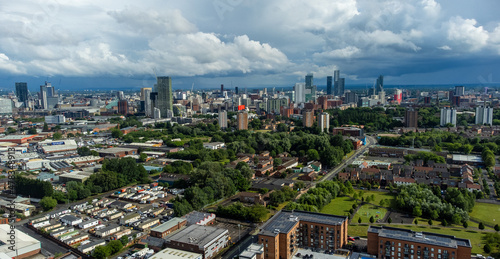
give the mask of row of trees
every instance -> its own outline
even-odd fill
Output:
[[[258,205],[258,204],[247,207],[240,203],[241,202],[236,202],[231,205],[227,206],[218,206],[216,213],[218,217],[223,217],[248,221],[257,222],[261,222],[269,212],[263,205]]]
[[[246,163],[239,163],[235,169],[229,168],[224,168],[221,163],[215,162],[204,162],[191,173],[190,182],[190,187],[185,190],[183,198],[176,198],[173,203],[174,205],[174,211],[178,217],[186,214],[193,210],[197,210],[202,208],[208,204],[223,198],[228,197],[236,193],[236,191],[246,191],[250,186],[250,180],[253,173]]]
[[[399,193],[396,198],[396,204],[397,208],[406,211],[411,211],[414,216],[418,217],[422,216],[434,219],[444,219],[454,224],[460,224],[464,221],[468,221],[469,217],[468,212],[471,211],[474,206],[474,202],[475,196],[466,190],[459,190],[456,188],[448,188],[444,199],[441,198],[440,190],[431,191],[431,188],[425,185],[421,185],[411,184],[413,185],[402,186]]]
[[[344,194],[353,193],[354,191],[350,182],[348,180],[345,184],[341,182],[335,181],[325,181],[317,184],[315,188],[309,189],[307,193],[303,194],[296,203],[292,202],[287,205],[286,209],[294,210],[293,209],[318,212],[326,205],[330,203],[332,199],[334,199],[340,195]]]
[[[52,184],[49,182],[36,179],[31,179],[16,175],[14,178],[14,182],[15,190],[16,194],[20,194],[25,196],[29,196],[33,198],[42,198],[46,196],[52,196],[53,192]]]

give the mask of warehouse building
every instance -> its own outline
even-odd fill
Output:
[[[12,230],[10,225],[2,224],[0,227],[0,256],[4,256],[4,259],[6,255],[9,258],[15,258],[20,259],[29,257],[41,253],[41,242],[23,232],[19,229],[15,229],[15,248],[16,249],[12,250],[8,247],[12,247],[11,242],[9,242],[11,234],[8,233]]]
[[[229,232],[227,229],[222,229],[213,227],[197,225],[192,225],[171,235],[166,237],[167,247],[202,254],[204,259],[208,259],[212,258],[223,249],[228,244]]]
[[[162,238],[177,230],[181,228],[187,224],[187,220],[182,218],[175,217],[158,226],[151,229],[151,231],[150,235],[154,237],[161,238]]]

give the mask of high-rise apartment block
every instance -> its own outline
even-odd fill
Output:
[[[320,129],[321,132],[329,132],[330,124],[330,118],[329,114],[325,112],[326,113],[321,113],[318,117],[318,125]]]
[[[333,93],[333,80],[332,76],[327,76],[327,95],[332,95]]]
[[[456,109],[450,108],[443,108],[441,109],[440,120],[440,126],[444,126],[447,124],[451,124],[456,126],[456,117],[457,113]]]
[[[173,112],[173,104],[172,85],[172,81],[171,77],[158,77],[157,79],[157,83],[156,90],[158,94],[156,102],[157,104],[157,108],[160,110],[162,118],[168,118],[169,111]]]
[[[16,95],[20,103],[21,101],[24,105],[28,100],[28,87],[26,82],[16,82],[15,85],[16,91]]]
[[[246,112],[239,112],[237,116],[237,121],[238,125],[237,129],[240,130],[248,130],[248,113]]]
[[[303,114],[303,126],[306,127],[312,127],[314,122],[314,111],[305,111],[301,114]]]
[[[465,87],[463,86],[455,86],[455,90],[454,95],[457,96],[464,96],[465,94]]]
[[[227,127],[227,111],[219,111],[218,118],[219,127],[222,129],[228,128]]]
[[[413,128],[417,128],[418,126],[418,111],[412,108],[406,110],[404,119],[405,123],[405,127]]]
[[[492,125],[493,119],[493,108],[486,107],[482,106],[478,107],[476,107],[475,124],[482,125],[486,124],[491,125]]]

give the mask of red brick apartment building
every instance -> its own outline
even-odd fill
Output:
[[[317,248],[325,250],[333,250],[341,248],[347,243],[347,238],[348,218],[344,216],[339,216],[317,213],[301,211],[292,211],[282,210],[272,217],[266,224],[262,226],[260,233],[258,235],[258,243],[264,245],[264,259],[288,259],[293,257],[299,247],[310,248]]]
[[[380,258],[387,259],[419,258],[424,259],[470,259],[472,246],[469,239],[465,239],[457,238],[453,236],[424,232],[416,232],[406,229],[387,227],[380,227],[370,226],[368,230],[367,252]]]

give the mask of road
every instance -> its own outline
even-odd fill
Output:
[[[246,237],[235,245],[236,246],[231,247],[227,252],[222,255],[222,259],[231,259],[237,256],[247,248],[250,244],[258,241],[257,238],[257,236],[253,235],[249,235]]]
[[[333,169],[319,181],[317,182],[321,182],[326,180],[330,180],[336,177],[336,175],[349,165],[366,151],[368,150],[370,146],[371,146],[377,143],[376,142],[375,138],[370,136],[366,136],[366,145],[363,146],[359,149],[348,159],[343,161],[343,162]],[[311,185],[315,186],[316,182]]]

